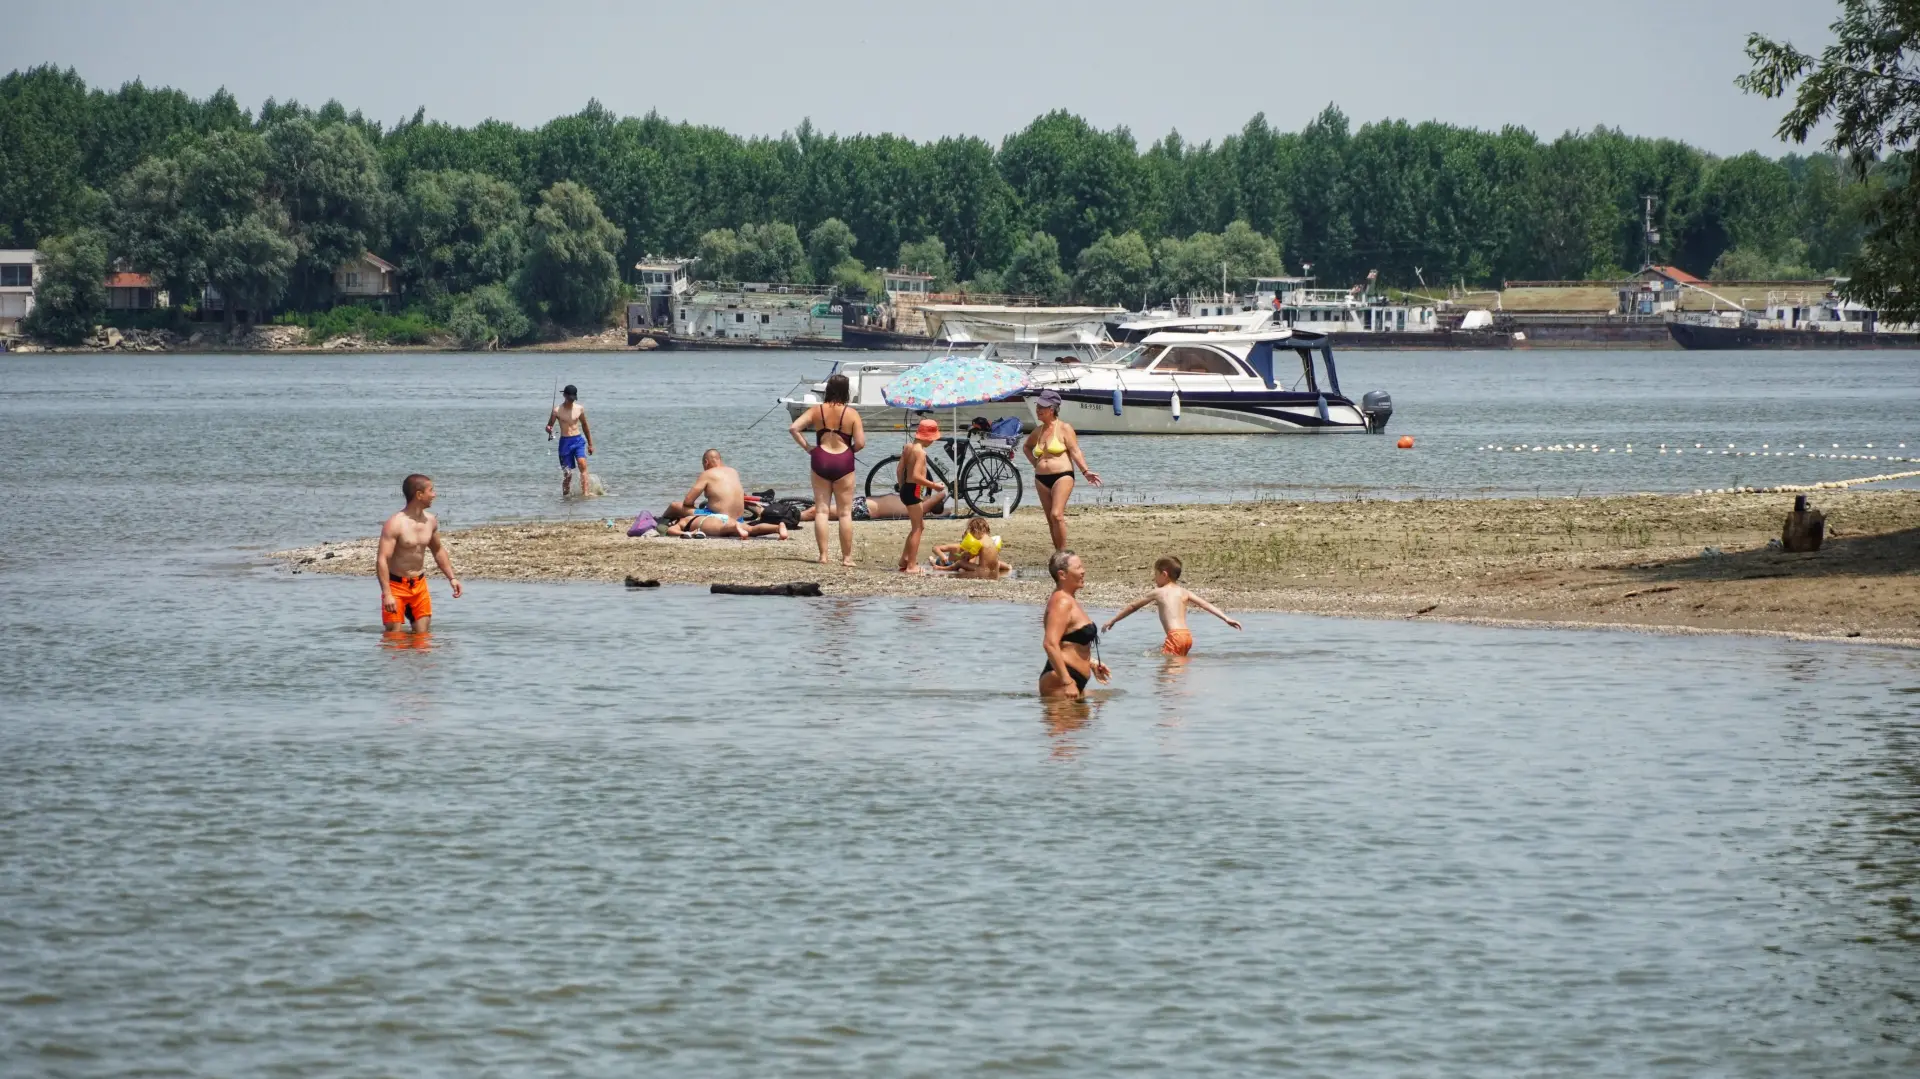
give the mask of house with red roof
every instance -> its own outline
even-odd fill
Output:
[[[107,294],[107,309],[113,311],[145,311],[168,306],[168,293],[158,288],[149,274],[122,271],[109,273],[104,281]]]

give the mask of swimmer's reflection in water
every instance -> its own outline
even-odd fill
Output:
[[[431,651],[433,647],[431,632],[418,632],[399,630],[389,630],[381,633],[381,648],[391,651]]]
[[[1052,744],[1049,756],[1056,760],[1072,760],[1087,747],[1080,735],[1090,727],[1097,715],[1102,702],[1081,698],[1056,697],[1043,699],[1043,718]]]

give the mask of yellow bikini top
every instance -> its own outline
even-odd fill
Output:
[[[1044,445],[1036,446],[1035,451],[1036,456],[1053,456],[1064,455],[1067,451],[1066,445],[1055,433]]]
[[[984,547],[984,542],[972,533],[964,533],[958,545],[963,553],[970,557],[979,555]],[[999,536],[991,537],[997,549],[1000,545]]]

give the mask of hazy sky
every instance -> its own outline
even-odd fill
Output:
[[[1102,128],[1127,125],[1143,145],[1176,128],[1191,141],[1221,138],[1262,110],[1274,126],[1294,131],[1331,101],[1358,123],[1391,117],[1494,128],[1517,123],[1545,136],[1602,125],[1685,140],[1717,153],[1787,150],[1771,134],[1786,106],[1742,94],[1731,81],[1746,68],[1742,45],[1751,30],[1788,38],[1811,52],[1827,42],[1838,5],[1830,0],[1533,0],[1220,3],[977,3],[699,3],[527,3],[522,0],[316,2],[174,0],[163,4],[102,0],[13,1],[0,39],[0,71],[49,62],[73,67],[96,86],[138,79],[203,95],[225,85],[248,109],[271,97],[317,105],[332,97],[390,125],[423,105],[430,117],[468,125],[491,116],[529,126],[578,109],[593,97],[620,114],[659,113],[744,134],[778,134],[810,116],[817,128],[844,133],[889,131],[922,139],[963,132],[997,140],[1053,107],[1073,110]]]

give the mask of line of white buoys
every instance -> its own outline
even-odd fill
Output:
[[[1704,455],[1743,458],[1803,458],[1811,460],[1885,461],[1891,463],[1920,463],[1920,457],[1886,454],[1844,453],[1792,450],[1772,450],[1770,444],[1765,444],[1758,450],[1741,450],[1731,442],[1726,449],[1708,448],[1701,444],[1695,444],[1695,453]],[[1488,452],[1599,453],[1635,453],[1634,446],[1630,442],[1621,447],[1604,447],[1598,443],[1581,443],[1526,444],[1486,444],[1476,449]],[[1685,448],[1661,443],[1657,449],[1658,454],[1684,455]],[[1905,449],[1906,443],[1900,443],[1899,448]],[[1870,442],[1865,448],[1875,448]]]
[[[1745,493],[1802,493],[1823,490],[1836,490],[1864,484],[1920,477],[1920,470],[1914,470],[1832,481],[1825,481],[1808,484],[1784,484],[1765,487],[1746,486],[1711,489],[1695,489],[1693,493],[1699,495]]]

